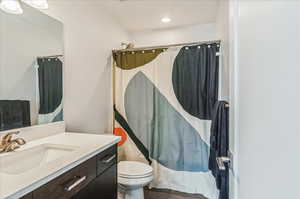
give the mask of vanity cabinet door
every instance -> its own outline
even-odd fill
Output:
[[[117,145],[115,145],[105,150],[104,152],[100,153],[97,157],[97,176],[100,175],[110,167],[115,164],[117,164]]]
[[[71,199],[117,199],[117,165],[115,164],[108,169],[106,170],[94,180],[85,188],[83,189],[75,196]]]
[[[33,199],[69,199],[73,196],[79,191],[87,185],[94,179],[96,178],[96,157],[95,157],[91,159],[90,159],[66,173],[51,181],[45,185],[39,188],[33,192]]]

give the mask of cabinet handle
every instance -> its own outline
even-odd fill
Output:
[[[108,164],[116,158],[116,155],[114,155],[106,159],[101,160],[102,163]]]
[[[75,177],[76,181],[74,182],[70,182],[73,184],[67,185],[66,185],[65,189],[66,191],[70,191],[80,184],[84,181],[85,181],[87,177],[86,176],[80,177],[82,178],[79,177],[79,179],[77,179],[78,177]]]

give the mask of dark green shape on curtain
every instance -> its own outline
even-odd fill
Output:
[[[200,119],[207,120],[211,120],[213,108],[218,99],[219,70],[219,58],[216,54],[219,50],[219,44],[205,44],[197,46],[187,46],[182,48],[178,54],[175,60],[173,68],[172,76],[173,88],[176,96],[179,102],[185,110],[190,114]]]
[[[155,58],[166,50],[166,48],[160,48],[162,49],[148,50],[140,51],[120,52],[120,51],[112,53],[117,66],[118,67],[125,70],[135,69],[136,68],[144,65],[149,63],[155,59]]]
[[[39,114],[48,114],[54,112],[62,102],[63,92],[63,72],[62,63],[59,59],[55,58],[47,59],[42,58],[38,60],[39,69],[38,67],[39,85],[39,91],[40,105]]]
[[[142,153],[149,163],[150,165],[152,162],[150,158],[149,152],[148,150],[144,145],[137,137],[133,131],[128,124],[124,117],[119,113],[115,107],[114,108],[115,118],[116,120],[122,127],[127,133],[132,140],[140,151]]]

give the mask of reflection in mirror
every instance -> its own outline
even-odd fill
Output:
[[[24,11],[22,15],[15,15],[6,13],[0,10],[0,131],[5,130],[24,127],[39,124],[44,124],[63,120],[63,27],[62,23],[25,4],[21,4]]]

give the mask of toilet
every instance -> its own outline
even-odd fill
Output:
[[[118,195],[118,199],[144,199],[144,193],[143,188],[153,180],[153,171],[152,167],[144,163],[133,161],[122,161],[118,163],[118,190],[119,188]]]

